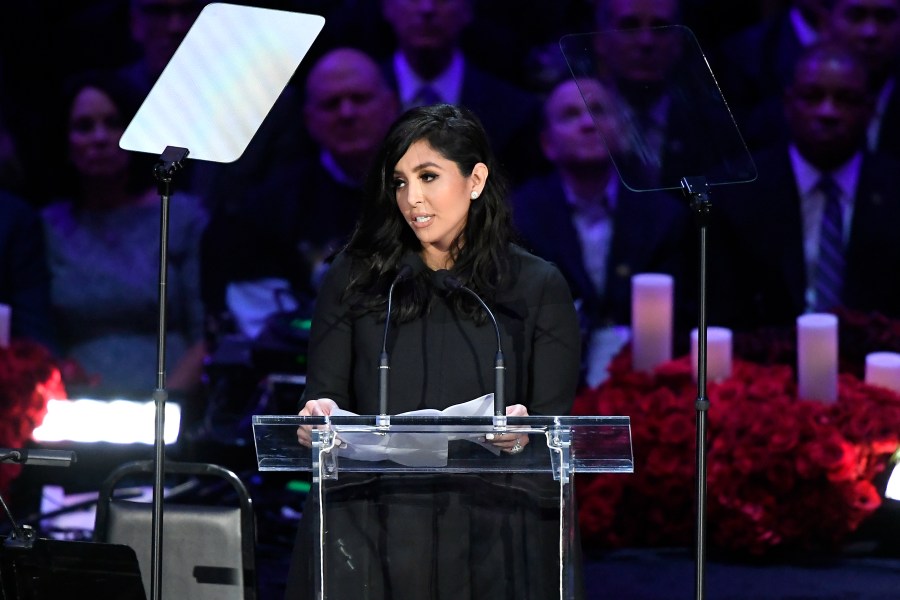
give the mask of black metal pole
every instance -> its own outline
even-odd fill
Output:
[[[705,596],[705,580],[706,552],[707,459],[706,436],[709,401],[707,394],[707,261],[707,231],[711,206],[707,182],[703,177],[682,178],[682,188],[695,214],[698,230],[699,243],[698,332],[697,399],[695,403],[696,419],[696,511],[695,599],[702,600]]]
[[[165,405],[167,400],[165,362],[166,338],[167,268],[168,262],[167,258],[169,210],[172,187],[173,174],[182,167],[182,162],[188,155],[188,149],[167,146],[154,168],[154,176],[157,181],[161,202],[158,301],[159,306],[158,319],[158,340],[156,388],[152,396],[155,404],[154,471],[151,555],[151,596],[153,600],[161,600],[163,529],[163,499],[165,464]]]

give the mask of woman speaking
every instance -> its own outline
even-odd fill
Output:
[[[490,316],[472,295],[448,289],[434,273],[447,270],[456,281],[479,296],[492,310],[498,325],[506,364],[505,389],[508,416],[568,414],[578,381],[580,343],[578,323],[569,287],[556,267],[514,245],[504,185],[481,123],[467,109],[443,104],[409,110],[390,128],[367,182],[367,204],[348,245],[335,258],[323,282],[314,313],[302,415],[328,415],[336,406],[360,414],[379,414],[379,369],[389,291],[402,268],[413,274],[394,286],[388,340],[392,385],[387,410],[391,414],[426,408],[443,409],[493,392],[497,335]],[[329,538],[336,543],[327,553],[329,597],[374,599],[541,599],[558,596],[558,488],[548,474],[545,482],[532,475],[499,474],[489,475],[342,477],[329,493]],[[286,598],[312,598],[311,546],[316,540],[303,518],[292,562]],[[504,434],[491,439],[505,461],[528,449],[528,435]],[[309,429],[300,428],[297,436],[303,445],[311,445]]]

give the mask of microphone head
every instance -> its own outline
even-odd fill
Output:
[[[408,279],[412,276],[413,272],[413,267],[408,264],[402,264],[395,277],[394,281],[397,283],[404,281]]]
[[[433,272],[432,277],[434,283],[437,288],[444,291],[452,292],[462,287],[461,282],[446,269],[442,269]]]
[[[421,258],[414,253],[411,252],[404,255],[398,264],[398,270],[393,282],[397,283],[410,279],[423,272],[426,268]]]

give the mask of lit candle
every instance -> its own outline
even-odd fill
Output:
[[[797,320],[798,393],[800,398],[832,402],[837,401],[838,377],[838,320],[835,315],[818,313],[800,316]]]
[[[633,369],[640,371],[652,370],[656,366],[671,359],[672,349],[673,294],[674,281],[671,276],[663,274],[646,273],[634,275],[632,279],[632,339]]]
[[[707,327],[707,381],[720,381],[730,377],[732,369],[732,330],[722,327]],[[691,357],[694,381],[698,379],[699,334],[697,329],[693,329],[691,333]]]
[[[4,304],[0,304],[0,347],[8,347],[10,340],[10,332],[11,306]]]
[[[866,355],[865,379],[866,384],[887,388],[896,392],[900,393],[900,354],[892,352],[877,352]]]

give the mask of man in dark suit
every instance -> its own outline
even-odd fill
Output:
[[[684,331],[695,314],[690,297],[694,290],[688,259],[691,229],[687,207],[675,197],[663,192],[632,192],[622,185],[610,159],[610,148],[625,139],[617,129],[618,117],[608,111],[614,106],[609,91],[594,79],[564,80],[553,89],[544,106],[544,124],[540,138],[544,155],[556,167],[552,173],[529,180],[513,194],[514,221],[527,246],[540,256],[555,263],[567,279],[578,304],[587,343],[593,337],[599,345],[589,348],[587,360],[588,383],[596,383],[596,363],[611,353],[602,346],[616,336],[602,334],[615,325],[630,324],[631,276],[643,272],[667,272],[676,278],[676,310],[679,329]]]
[[[718,50],[713,66],[724,95],[741,128],[749,146],[758,147],[778,139],[783,129],[763,126],[774,114],[780,120],[782,94],[792,78],[794,64],[804,48],[820,40],[828,25],[830,0],[793,0],[785,9],[761,22],[749,27],[726,39]]]
[[[741,158],[746,156],[746,150],[695,39],[677,26],[681,18],[681,8],[678,0],[596,0],[596,21],[599,32],[593,40],[597,74],[612,87],[623,102],[618,114],[630,143],[615,160],[625,184],[632,189],[642,190],[681,187],[682,178],[692,176],[717,177],[709,183],[750,179],[752,175],[743,168]]]
[[[394,33],[397,45],[388,70],[388,76],[397,91],[403,108],[442,102],[462,105],[472,110],[482,122],[491,139],[492,146],[507,173],[516,180],[532,172],[539,159],[539,153],[535,142],[539,120],[539,103],[533,95],[474,66],[462,50],[460,43],[462,32],[472,23],[474,11],[473,0],[443,0],[439,2],[407,2],[403,0],[382,0],[382,14]]]
[[[824,43],[807,49],[796,64],[793,80],[785,95],[785,114],[791,142],[755,155],[759,178],[751,184],[734,186],[719,193],[710,235],[713,261],[711,283],[713,321],[739,329],[766,326],[793,326],[796,317],[804,312],[832,310],[838,305],[900,317],[900,247],[897,243],[897,225],[900,221],[900,164],[891,158],[865,151],[866,129],[874,106],[866,66],[851,49],[836,43]]]

